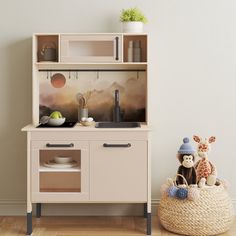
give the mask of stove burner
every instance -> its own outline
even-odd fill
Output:
[[[62,125],[58,126],[51,126],[47,124],[41,124],[36,127],[37,128],[70,128],[74,127],[77,122],[64,122]]]

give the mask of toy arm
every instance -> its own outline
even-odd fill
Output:
[[[211,169],[212,167],[211,173],[207,178],[207,185],[211,186],[215,185],[216,182],[217,172],[215,165],[213,165],[210,161],[210,163]]]
[[[193,166],[192,171],[192,184],[197,184],[197,178],[195,169]]]
[[[194,167],[196,171],[200,162],[200,160],[198,161],[197,162],[194,166]]]
[[[211,167],[212,171],[211,170],[211,175],[217,176],[217,170],[215,165],[210,162]]]
[[[177,174],[183,175],[184,174],[183,170],[183,166],[181,164],[178,169]],[[177,185],[183,184],[183,179],[181,177],[177,176],[176,183],[177,181]]]

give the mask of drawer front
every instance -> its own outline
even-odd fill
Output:
[[[148,160],[147,145],[147,141],[92,141],[90,144],[90,197],[91,201],[121,202],[143,202],[147,201],[147,176],[148,172],[147,161]]]
[[[121,62],[121,35],[88,35],[61,35],[61,46],[60,50],[61,54],[60,57],[62,62],[74,62],[72,63],[79,62]]]

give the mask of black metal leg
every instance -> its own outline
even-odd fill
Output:
[[[40,218],[41,216],[41,203],[36,203],[36,218]]]
[[[32,211],[31,213],[27,213],[27,235],[31,235],[32,233]]]
[[[147,203],[144,203],[144,218],[147,218]]]
[[[147,235],[151,235],[152,227],[151,213],[147,213]]]

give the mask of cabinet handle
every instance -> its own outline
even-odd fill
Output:
[[[103,147],[115,147],[113,148],[120,147],[125,147],[123,148],[131,147],[131,144],[130,143],[124,144],[111,144],[105,143],[104,142]]]
[[[52,144],[48,143],[47,142],[46,147],[69,147],[67,148],[71,147],[74,147],[74,144],[73,143],[67,144]]]
[[[116,55],[115,60],[119,60],[119,37],[115,37],[116,45]]]

